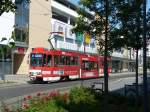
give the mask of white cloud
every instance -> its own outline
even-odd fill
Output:
[[[15,20],[14,18],[15,14],[11,12],[7,13],[3,13],[0,17],[0,39],[3,37],[10,38],[11,37],[11,33],[12,33]],[[13,3],[15,0],[12,0]]]
[[[0,16],[0,38],[4,37],[9,38],[11,37],[11,34],[13,30],[14,22],[15,21],[14,18],[14,14],[11,12],[7,13],[5,13]]]

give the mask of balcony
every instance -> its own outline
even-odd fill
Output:
[[[58,10],[64,13],[73,17],[78,17],[78,16],[77,12],[71,9],[70,8],[63,5],[53,0],[52,1],[51,3],[53,8],[58,11]]]

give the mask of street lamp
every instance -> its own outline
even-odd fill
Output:
[[[15,41],[11,38],[7,39],[8,38],[2,38],[1,42],[0,40],[0,45],[2,48],[2,53],[1,51],[2,57],[2,74],[1,78],[4,82],[5,81],[4,72],[4,53],[3,46],[10,47],[10,48],[15,45]]]

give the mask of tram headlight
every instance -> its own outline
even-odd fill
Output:
[[[41,74],[41,70],[30,70],[29,74],[32,75],[40,75]]]
[[[41,73],[42,72],[37,72],[37,75],[40,75]]]

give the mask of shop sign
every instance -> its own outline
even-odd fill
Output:
[[[18,47],[15,49],[15,53],[24,54],[25,54],[26,50],[26,49],[22,47]]]

